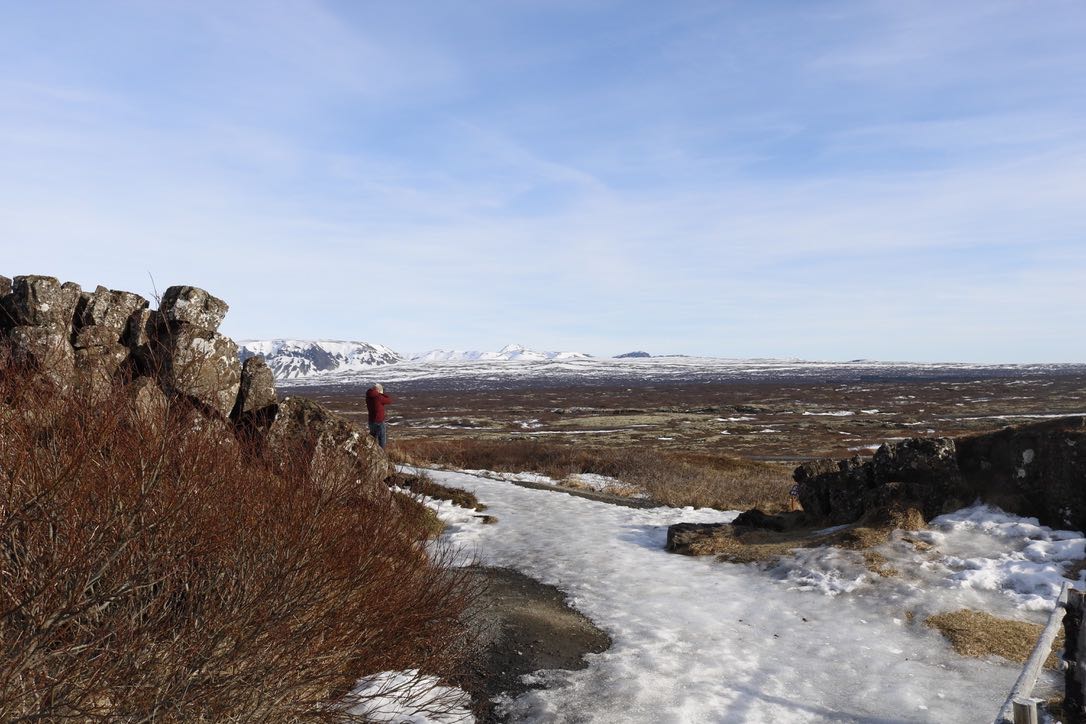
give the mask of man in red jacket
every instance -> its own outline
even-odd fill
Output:
[[[380,447],[384,450],[386,443],[387,433],[386,418],[384,406],[393,403],[393,399],[388,395],[384,394],[383,386],[378,383],[367,390],[366,398],[368,417],[368,425],[370,434],[376,439]]]

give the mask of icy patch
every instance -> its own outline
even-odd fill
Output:
[[[348,702],[356,702],[347,710],[348,714],[365,717],[366,722],[393,722],[397,724],[471,724],[476,721],[470,709],[470,696],[459,688],[444,686],[434,677],[421,675],[417,669],[398,672],[385,672],[361,679],[347,698]]]
[[[839,411],[817,412],[805,411],[801,414],[805,416],[820,416],[843,417],[852,416],[856,413],[852,411]]]
[[[1050,611],[1065,579],[1063,574],[1074,564],[1086,558],[1086,539],[1081,532],[1056,530],[1040,525],[1036,518],[1024,518],[1008,514],[992,506],[978,505],[933,519],[930,530],[916,534],[917,538],[931,542],[945,556],[940,562],[948,568],[950,584],[973,590],[998,592],[1010,599],[1016,608],[1026,611]]]
[[[820,547],[807,549],[795,549],[791,558],[782,559],[770,572],[782,577],[796,590],[817,592],[830,596],[836,596],[843,593],[850,593],[871,580],[871,575],[865,567],[862,556],[855,552],[833,547]]]

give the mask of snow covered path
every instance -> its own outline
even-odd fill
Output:
[[[614,638],[609,651],[589,657],[590,667],[578,672],[554,671],[538,675],[547,688],[531,692],[508,704],[514,722],[798,722],[821,721],[907,722],[990,722],[1017,674],[1017,666],[958,657],[937,633],[903,620],[907,599],[889,585],[887,595],[827,595],[823,590],[800,590],[794,577],[773,576],[750,567],[665,553],[666,527],[674,522],[728,522],[736,513],[687,509],[629,509],[459,473],[429,471],[437,482],[474,491],[498,519],[497,525],[482,525],[464,510],[440,504],[451,540],[477,553],[485,565],[513,567],[569,593],[571,603]]]

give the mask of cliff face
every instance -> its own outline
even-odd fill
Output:
[[[70,282],[63,283],[51,276],[0,277],[0,339],[27,373],[41,376],[64,392],[81,396],[91,405],[119,384],[126,385],[134,398],[142,401],[156,395],[188,401],[209,419],[222,421],[235,433],[257,434],[266,444],[299,447],[309,456],[332,454],[349,457],[366,486],[378,491],[391,469],[386,455],[367,434],[350,422],[309,401],[290,398],[279,401],[271,371],[261,357],[251,357],[241,364],[237,343],[217,331],[228,310],[226,302],[195,286],[168,287],[155,311],[142,296],[99,286],[91,293]]]
[[[801,465],[794,473],[800,502],[806,512],[832,523],[850,523],[869,512],[898,501],[916,507],[928,518],[980,499],[1017,514],[1037,517],[1043,524],[1086,531],[1086,418],[1071,417],[960,438],[917,438],[881,446],[872,459],[818,460]]]

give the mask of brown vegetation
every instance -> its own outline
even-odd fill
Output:
[[[955,651],[964,656],[982,657],[995,655],[1022,664],[1027,660],[1043,629],[1043,625],[998,618],[984,612],[968,609],[930,616],[925,621],[926,625],[939,631],[949,640]],[[1055,652],[1063,647],[1063,634],[1061,630],[1054,644],[1053,651],[1046,660],[1045,667],[1052,669],[1059,668],[1059,659]]]
[[[454,439],[417,438],[397,440],[391,446],[391,457],[407,464],[439,465],[460,469],[482,469],[503,472],[537,472],[559,480],[573,474],[592,473],[612,477],[644,489],[653,500],[665,505],[709,507],[728,509],[759,507],[770,511],[787,509],[791,481],[789,468],[730,457],[635,448],[609,448],[548,443],[534,440]]]
[[[35,382],[0,358],[0,650],[0,720],[318,720],[343,720],[344,696],[360,677],[382,671],[417,669],[429,674],[453,674],[463,630],[458,619],[467,602],[462,574],[428,558],[421,545],[430,532],[389,495],[360,495],[355,472],[339,457],[278,456],[273,461],[253,444],[236,440],[224,422],[212,420],[177,400],[158,411],[138,408],[122,384],[96,407]]]
[[[478,498],[472,493],[463,489],[439,484],[426,475],[396,473],[387,481],[392,485],[408,490],[415,494],[435,499],[448,501],[457,506],[478,511],[486,510],[486,506],[479,502]]]

